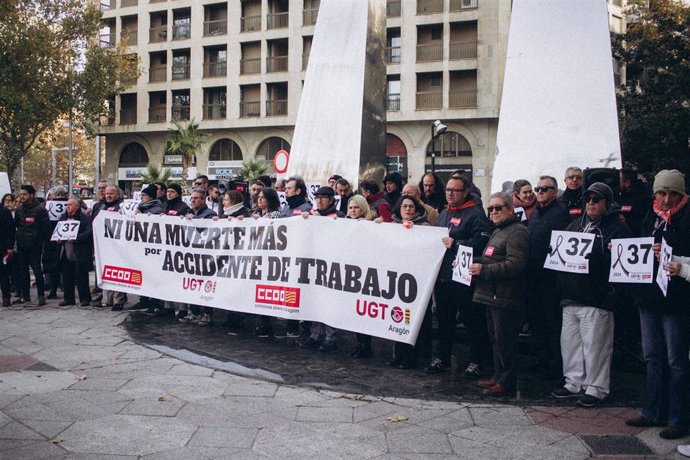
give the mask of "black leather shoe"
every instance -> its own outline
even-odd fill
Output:
[[[76,305],[75,301],[68,301],[67,300],[60,302],[58,305],[59,307],[72,306]]]

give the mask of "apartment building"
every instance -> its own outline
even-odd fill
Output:
[[[165,154],[166,133],[172,121],[196,120],[207,135],[205,148],[198,154],[190,174],[207,174],[212,181],[231,177],[246,159],[265,159],[270,165],[277,150],[289,150],[319,9],[319,0],[101,0],[103,15],[101,46],[114,46],[122,39],[141,60],[144,73],[122,94],[110,103],[111,113],[101,130],[107,142],[105,176],[129,191],[148,163],[180,171],[181,158]],[[480,189],[488,194],[495,144],[512,0],[387,0],[387,153],[389,170],[398,170],[415,183],[431,168],[432,144],[435,170],[443,176],[458,168],[471,170]],[[432,141],[433,122],[439,119],[449,128]]]

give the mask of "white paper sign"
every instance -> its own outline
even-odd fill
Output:
[[[651,248],[655,240],[651,237],[645,238],[637,238],[615,239],[611,239],[611,265],[609,275],[609,282],[624,283],[640,283],[649,284],[653,282],[653,272],[654,254]]]
[[[521,222],[523,222],[527,220],[527,216],[525,211],[523,207],[515,207],[514,209],[514,213],[518,216]]]
[[[50,221],[58,221],[64,212],[66,211],[67,201],[46,201],[46,209],[49,215]]]
[[[458,251],[455,261],[455,266],[453,270],[452,280],[470,286],[471,284],[472,276],[470,275],[469,270],[473,257],[473,248],[471,247],[460,245]]]
[[[51,237],[51,241],[66,241],[75,240],[77,236],[79,229],[80,225],[80,221],[76,220],[66,220],[58,223],[55,228]]]
[[[132,200],[137,201],[141,201],[141,196],[142,192],[140,191],[134,191],[132,195]]]
[[[280,204],[280,208],[286,207],[287,205],[287,201],[286,197],[285,192],[279,192],[281,191],[277,192],[279,198]]]
[[[544,268],[564,272],[585,274],[589,273],[589,261],[586,257],[591,253],[595,236],[594,234],[587,233],[560,231],[552,231],[550,244],[551,249],[544,262]]]
[[[668,271],[663,268],[671,261],[672,257],[672,247],[669,246],[664,238],[662,238],[661,248],[660,252],[659,263],[659,267],[656,278],[656,282],[659,287],[664,295],[667,296],[668,284],[670,276]]]
[[[306,183],[308,199],[312,204],[313,209],[316,209],[316,204],[315,195],[316,191],[322,186],[319,182],[308,182]]]
[[[140,203],[140,201],[138,201],[131,199],[125,199],[121,205],[121,209],[123,214],[129,216],[134,216],[136,212],[137,207]]]

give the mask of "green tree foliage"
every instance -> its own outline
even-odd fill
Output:
[[[170,169],[159,168],[154,165],[149,163],[144,171],[141,176],[142,178],[140,182],[143,184],[151,184],[161,182],[167,184],[171,183],[170,180],[172,174]]]
[[[614,53],[626,67],[627,80],[619,95],[620,122],[623,154],[626,161],[638,165],[642,171],[649,173],[665,168],[676,168],[690,174],[690,7],[677,0],[630,1],[627,12],[628,22],[627,32],[623,35],[613,37]]]
[[[202,148],[205,143],[204,134],[200,132],[198,123],[193,119],[186,124],[184,124],[174,120],[172,121],[173,127],[168,129],[168,139],[166,145],[166,153],[173,155],[182,155],[182,173],[181,178],[182,184],[187,185],[188,177],[188,170],[196,153]]]
[[[266,163],[262,161],[253,159],[242,163],[242,168],[237,172],[236,177],[239,180],[251,182],[257,180],[260,176],[264,175],[268,167]]]
[[[123,90],[127,82],[139,75],[138,61],[129,54],[124,43],[113,49],[99,48],[98,33],[101,27],[101,14],[92,0],[3,0],[0,9],[0,116],[0,152],[3,169],[12,175],[20,159],[26,155],[44,130],[50,129],[55,121],[62,117],[81,122],[87,128],[106,112],[105,101]]]

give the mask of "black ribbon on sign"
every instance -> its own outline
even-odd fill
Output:
[[[565,264],[566,266],[566,262],[559,252],[559,249],[563,241],[563,237],[564,236],[560,235],[557,238],[556,243],[556,247],[550,252],[550,256],[552,256],[556,254],[564,266]]]
[[[617,247],[617,258],[612,267],[612,268],[616,268],[619,264],[621,269],[626,276],[630,276],[630,273],[625,267],[622,260],[623,248],[622,244],[618,244]]]

